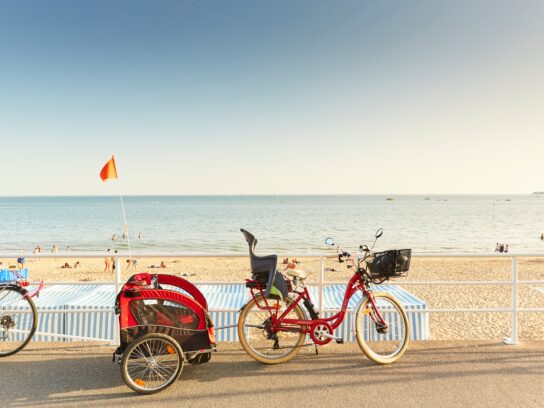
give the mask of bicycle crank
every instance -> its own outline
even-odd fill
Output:
[[[313,323],[310,329],[310,336],[312,340],[315,344],[322,345],[328,344],[332,340],[337,338],[333,334],[333,330],[331,326],[326,322],[318,322]]]

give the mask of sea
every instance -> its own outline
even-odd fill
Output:
[[[59,197],[0,197],[0,252],[30,252],[38,245],[47,253],[54,244],[60,252],[101,252],[109,248],[123,251],[128,248],[127,231],[133,253],[155,252],[168,253],[247,253],[247,247],[239,228],[250,230],[258,239],[257,253],[297,254],[322,252],[326,251],[325,238],[332,237],[336,244],[348,249],[353,249],[364,243],[372,245],[377,227],[385,230],[374,249],[411,248],[416,252],[429,253],[447,252],[478,253],[494,252],[496,243],[509,244],[510,252],[544,252],[544,241],[540,239],[544,229],[544,194],[522,195],[317,195],[209,196],[124,196],[123,200],[126,217],[125,225],[120,197],[111,196]]]

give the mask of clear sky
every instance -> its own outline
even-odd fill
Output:
[[[45,195],[114,194],[119,188],[126,194],[180,194],[385,193],[527,193],[544,188],[544,2],[540,1],[226,1],[38,1],[0,1],[0,132],[1,150],[0,195]],[[117,184],[101,182],[97,173],[112,154],[116,155],[120,179]]]

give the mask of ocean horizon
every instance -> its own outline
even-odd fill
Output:
[[[238,229],[244,228],[254,233],[259,238],[258,253],[303,253],[324,251],[324,238],[331,235],[337,243],[347,248],[354,248],[363,243],[372,243],[374,231],[380,226],[385,230],[383,238],[379,240],[376,249],[397,248],[411,248],[418,252],[494,252],[495,242],[508,243],[512,252],[541,252],[544,248],[540,236],[544,229],[544,223],[538,223],[544,213],[544,201],[541,194],[447,194],[283,195],[279,194],[261,195],[129,195],[123,196],[133,252],[247,253],[247,245]],[[122,239],[124,223],[119,196],[101,195],[97,196],[0,196],[0,250],[31,252],[38,245],[47,253],[54,244],[60,251],[97,252],[108,248],[127,250],[127,239]],[[110,239],[114,233],[117,238],[114,242]]]

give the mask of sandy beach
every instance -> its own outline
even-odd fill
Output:
[[[493,258],[413,258],[408,276],[394,281],[398,283],[420,281],[511,281],[511,259]],[[176,274],[194,282],[241,282],[250,276],[248,257],[188,258],[136,258],[136,272],[155,272]],[[429,308],[507,308],[511,306],[511,287],[506,285],[469,286],[463,285],[411,285],[404,288],[428,303]],[[466,339],[481,340],[500,339],[510,336],[511,315],[507,313],[430,313],[430,332],[432,340],[449,340]],[[46,282],[85,282],[114,280],[113,273],[104,272],[105,264],[104,259],[80,258],[60,258],[27,259],[26,265],[29,269],[31,280],[42,280]],[[544,313],[520,313],[518,328],[520,340],[535,340],[544,338]],[[518,286],[518,307],[544,307],[544,285],[527,284]],[[520,258],[518,262],[519,280],[544,280],[544,258]],[[334,259],[327,259],[325,263],[325,282],[346,282],[353,273]],[[307,283],[318,282],[318,258],[299,258],[299,267],[308,273]],[[121,259],[123,280],[127,279],[134,271],[127,269],[126,259]],[[63,269],[64,262],[72,266],[77,261],[81,262],[79,268]],[[15,264],[14,260],[0,259],[3,267]],[[149,268],[160,265],[162,260],[167,268]]]

